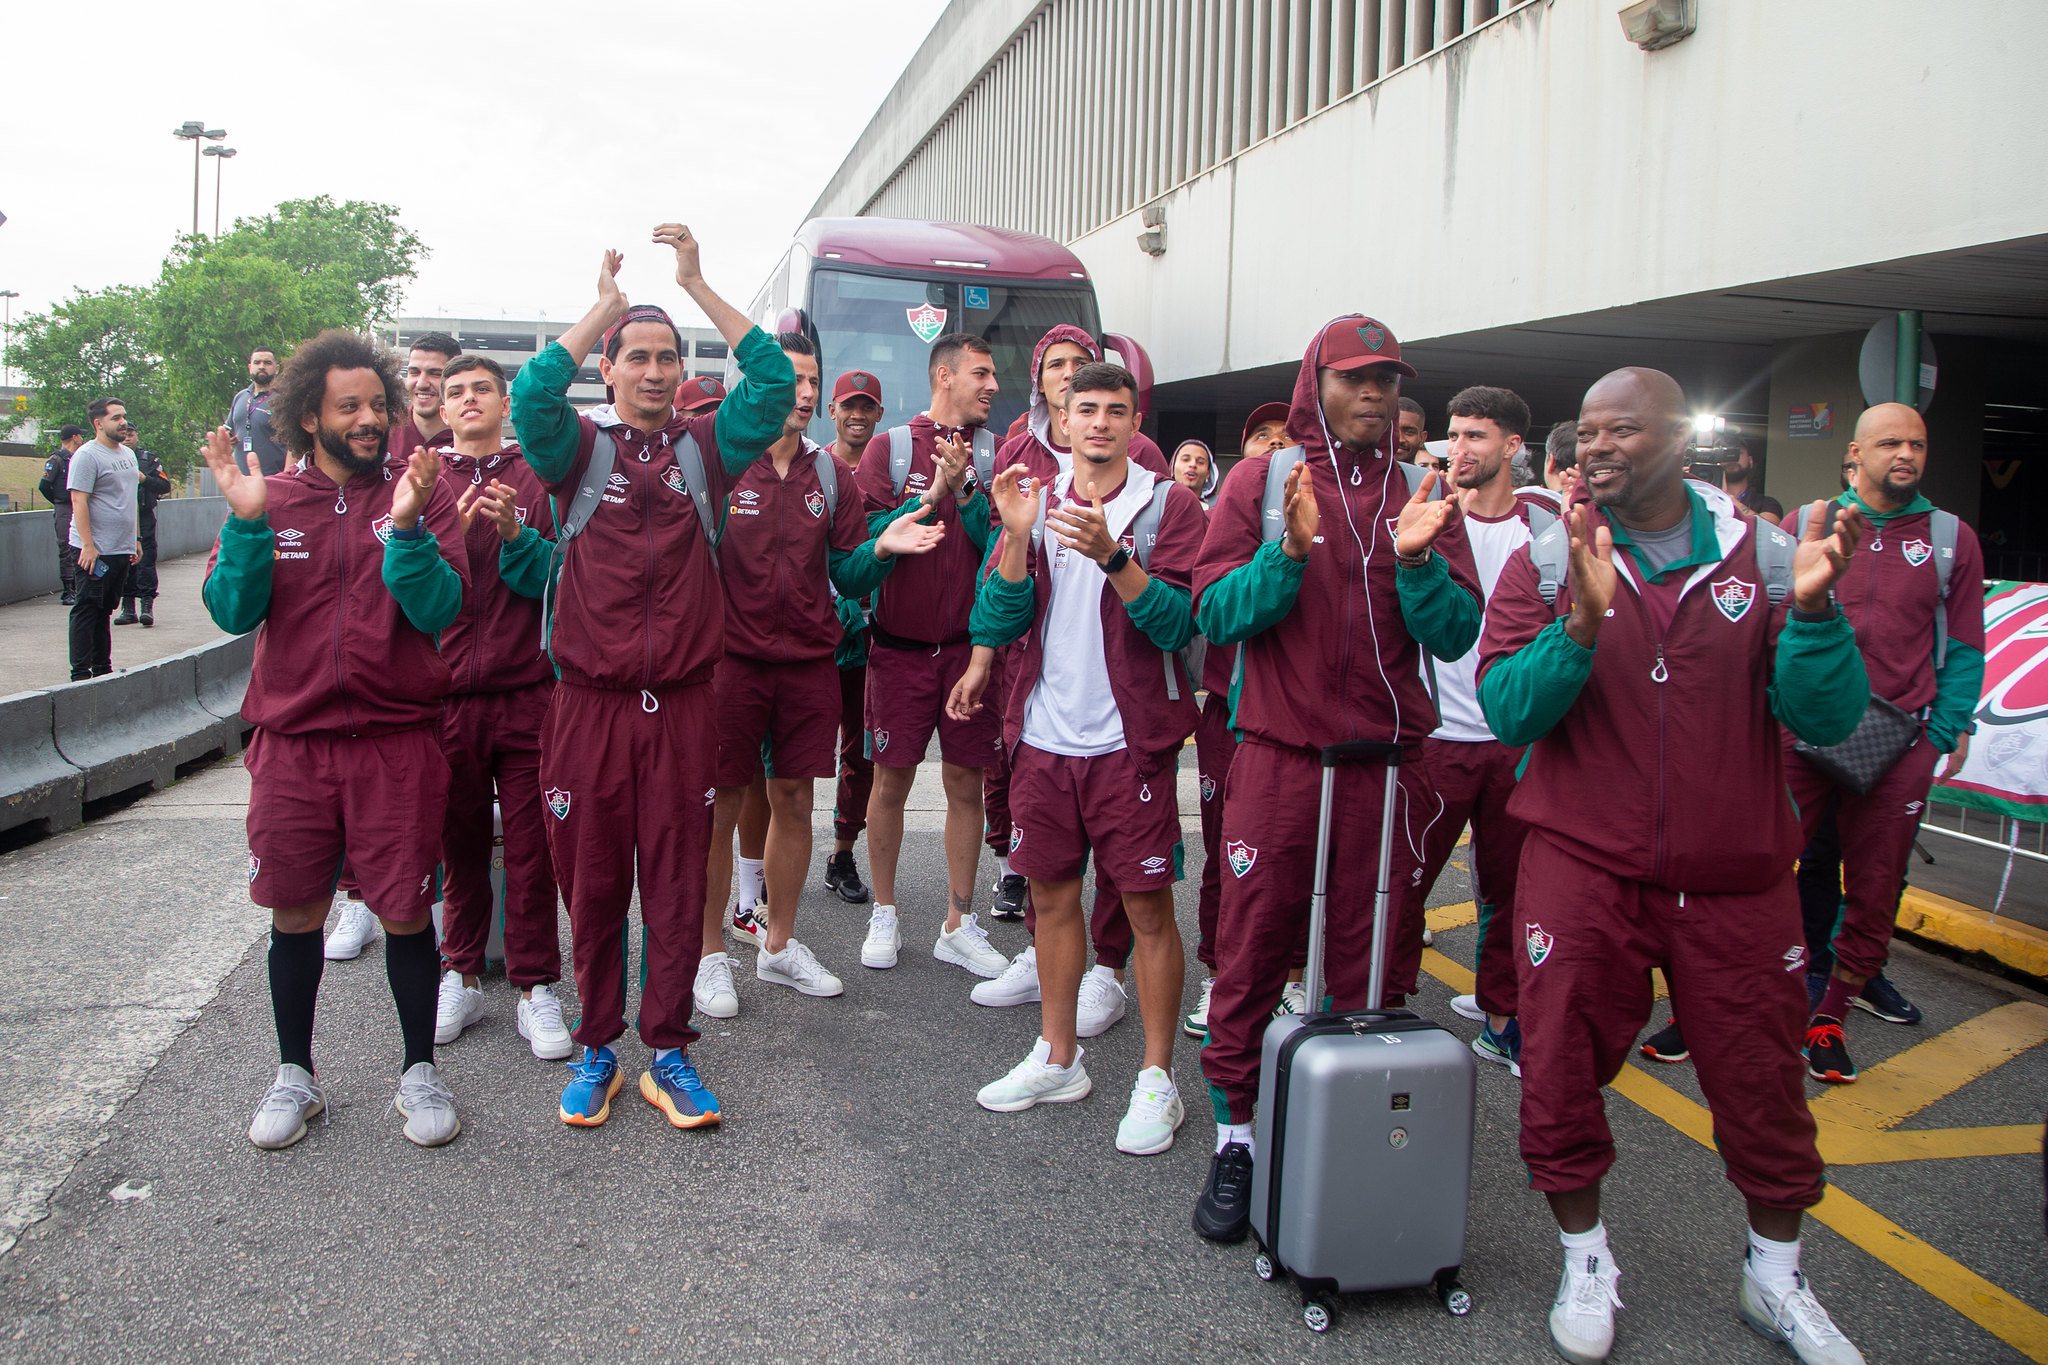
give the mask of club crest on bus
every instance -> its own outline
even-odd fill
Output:
[[[921,341],[929,345],[944,329],[948,310],[936,308],[927,302],[919,307],[906,308],[906,314],[911,330]]]

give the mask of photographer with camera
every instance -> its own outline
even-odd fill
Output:
[[[1778,526],[1784,515],[1783,506],[1777,499],[1764,495],[1756,475],[1755,461],[1749,440],[1726,429],[1723,419],[1713,417],[1695,419],[1695,447],[1688,457],[1687,476],[1722,488],[1737,505],[1754,516]]]

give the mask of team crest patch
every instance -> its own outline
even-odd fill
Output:
[[[700,376],[696,382],[700,393],[709,396],[715,394],[717,381],[709,376]]]
[[[1554,936],[1543,930],[1538,924],[1531,923],[1527,926],[1526,937],[1526,950],[1532,966],[1540,966],[1551,953],[1555,945]]]
[[[395,526],[394,519],[389,513],[375,520],[372,525],[373,532],[380,543],[388,543]]]
[[[565,820],[571,806],[571,792],[552,787],[544,793],[544,799],[549,810],[559,820]]]
[[[911,329],[921,342],[929,344],[937,338],[944,329],[948,310],[937,308],[928,303],[915,308],[906,308],[906,315]]]
[[[260,867],[260,859],[252,852],[249,857],[248,878],[251,885],[256,880]]]
[[[1925,562],[1932,554],[1932,545],[1925,540],[1913,539],[1903,543],[1901,547],[1902,553],[1909,565],[1917,567]]]
[[[849,386],[857,391],[865,390],[868,381],[866,375],[854,375],[849,382]]]
[[[1757,590],[1754,584],[1731,577],[1710,584],[1710,591],[1715,605],[1730,622],[1738,622],[1744,617],[1755,599]]]
[[[1232,841],[1226,845],[1226,853],[1228,862],[1233,875],[1241,879],[1253,869],[1258,855],[1258,850],[1249,846],[1241,841]]]
[[[522,527],[526,526],[528,517],[528,508],[521,506],[515,506],[514,510],[515,520],[518,525]]]
[[[1205,802],[1213,800],[1216,789],[1215,778],[1208,776],[1203,776],[1200,780],[1200,789],[1201,799]]]
[[[1386,335],[1383,330],[1376,326],[1369,324],[1357,329],[1360,340],[1371,352],[1378,353],[1386,343]]]
[[[877,730],[873,732],[874,748],[877,753],[886,749],[889,736],[887,730]]]
[[[826,506],[826,500],[820,491],[812,491],[805,496],[805,506],[816,519],[822,517]]]
[[[1013,827],[1009,845],[1010,854],[1015,854],[1021,845],[1023,835],[1021,827]]]
[[[680,468],[675,466],[671,466],[664,470],[661,476],[661,480],[670,490],[679,495],[685,495],[687,491]]]

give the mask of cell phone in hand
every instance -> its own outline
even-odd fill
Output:
[[[104,559],[96,559],[90,571],[90,576],[97,579],[104,577],[107,571],[107,566]]]

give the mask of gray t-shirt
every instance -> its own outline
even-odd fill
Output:
[[[271,427],[270,392],[257,393],[252,386],[239,392],[234,398],[228,423],[236,444],[235,459],[242,472],[249,473],[252,452],[259,472],[265,476],[283,473],[287,452],[275,439]]]
[[[1666,530],[1652,532],[1628,528],[1628,536],[1650,566],[1653,574],[1660,573],[1670,565],[1683,558],[1691,549],[1693,529],[1691,516],[1687,516]]]
[[[137,547],[139,465],[133,453],[124,446],[109,448],[95,440],[82,445],[71,458],[68,474],[68,490],[87,493],[92,541],[98,555],[134,555]],[[84,549],[78,524],[74,519],[68,541],[73,547]]]

